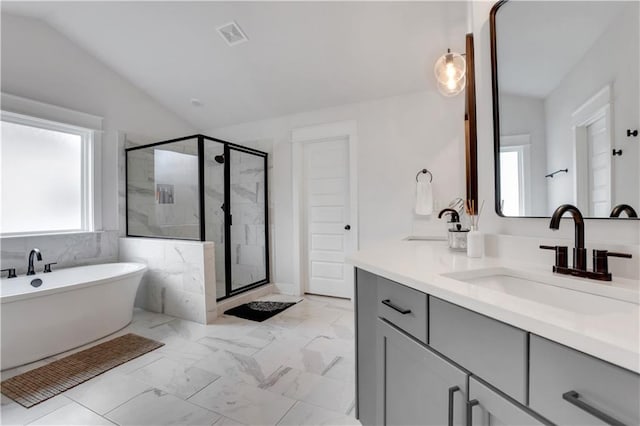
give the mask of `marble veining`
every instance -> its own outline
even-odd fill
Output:
[[[63,268],[95,264],[116,262],[118,258],[118,231],[103,231],[98,232],[21,237],[3,238],[0,253],[0,261],[4,267],[15,267],[18,274],[25,274],[27,270],[28,256],[30,250],[35,247],[41,250],[43,257],[43,261],[36,264],[36,271],[42,270],[44,263],[58,262],[53,268]]]
[[[113,369],[79,386],[28,410],[3,396],[0,408],[3,424],[73,424],[172,425],[359,425],[353,417],[355,386],[353,374],[340,374],[336,369],[349,366],[354,371],[354,315],[350,301],[307,295],[301,302],[263,323],[257,323],[230,316],[222,315],[211,324],[206,325],[136,309],[130,326],[107,338],[131,332],[162,341],[165,346]],[[3,379],[42,365],[46,360],[0,373]],[[341,337],[334,333],[334,323],[351,330],[350,337]],[[268,295],[265,300],[286,301],[300,300],[282,295]],[[315,356],[324,351],[331,353],[321,360]],[[290,362],[307,357],[308,361],[294,365]]]
[[[215,311],[215,281],[211,278],[215,277],[215,266],[213,256],[213,242],[193,242],[164,239],[130,238],[120,238],[120,260],[146,263],[148,269],[142,279],[136,298],[136,305],[153,312],[164,313],[172,316],[205,324],[211,311]]]

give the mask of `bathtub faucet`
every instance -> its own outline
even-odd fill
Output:
[[[42,257],[41,252],[38,248],[33,248],[35,249],[32,249],[29,255],[27,276],[28,275],[35,275],[34,264],[34,256],[36,256],[38,261],[42,261]]]

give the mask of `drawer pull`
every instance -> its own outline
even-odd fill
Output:
[[[467,402],[467,408],[466,412],[467,416],[467,421],[466,425],[468,426],[472,426],[473,422],[473,417],[472,419],[473,412],[473,408],[478,405],[479,405],[479,401],[476,399],[472,400]]]
[[[381,300],[383,301],[381,303],[391,308],[404,315],[411,313],[411,311],[412,310],[399,307],[391,302],[389,298],[385,300]]]
[[[563,399],[575,406],[590,414],[604,422],[610,425],[615,426],[624,426],[624,423],[617,420],[605,413],[580,400],[578,392],[572,390],[567,392],[562,395]]]
[[[448,389],[448,426],[453,426],[454,408],[454,396],[455,392],[460,391],[460,390],[459,386],[453,386]]]

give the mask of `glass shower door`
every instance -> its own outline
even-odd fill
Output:
[[[215,254],[216,298],[222,298],[226,296],[226,282],[225,215],[225,143],[208,140],[204,144],[204,176],[205,186],[204,190],[205,204],[205,239],[214,243]]]
[[[230,238],[231,280],[231,293],[235,293],[241,289],[266,282],[268,273],[267,266],[268,247],[266,243],[267,239],[266,208],[266,157],[249,151],[245,151],[234,147],[229,147],[229,169]]]

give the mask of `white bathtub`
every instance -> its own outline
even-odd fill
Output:
[[[135,263],[112,263],[63,269],[53,272],[0,280],[1,352],[1,370],[10,368],[63,352],[101,338],[122,328],[131,322],[135,295],[146,265]],[[30,285],[35,278],[43,281],[37,288]]]

